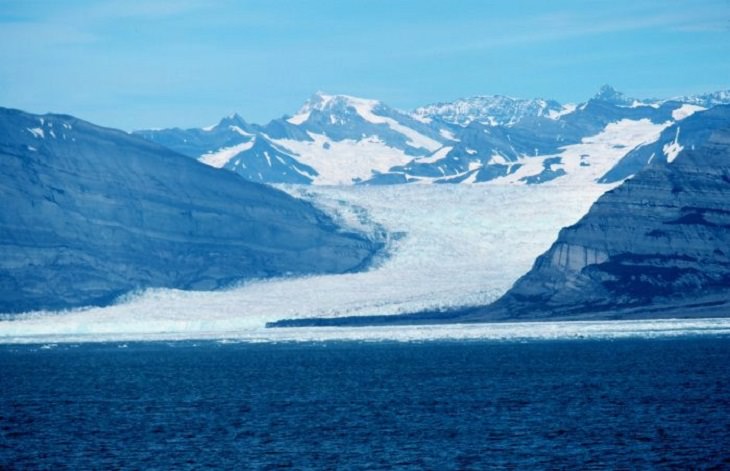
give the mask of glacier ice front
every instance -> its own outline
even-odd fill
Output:
[[[549,247],[560,228],[576,221],[605,188],[597,185],[485,186],[404,185],[384,187],[327,187],[293,186],[284,188],[291,193],[309,199],[344,225],[382,237],[387,233],[388,255],[367,272],[336,275],[308,276],[249,282],[236,288],[218,292],[193,292],[159,289],[139,293],[107,308],[94,308],[63,313],[34,313],[21,316],[11,322],[0,322],[0,340],[26,336],[65,335],[113,336],[124,332],[136,335],[159,333],[193,336],[216,332],[251,331],[261,328],[267,323],[285,318],[328,317],[351,315],[393,314],[468,305],[485,305],[505,292],[519,276],[528,271],[535,257]]]

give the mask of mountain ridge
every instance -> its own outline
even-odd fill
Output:
[[[89,305],[105,305],[126,292],[153,287],[201,290],[217,289],[245,279],[320,272],[338,273],[362,269],[379,248],[379,243],[338,227],[330,218],[307,203],[270,187],[249,182],[228,171],[214,169],[167,148],[118,130],[100,127],[69,115],[37,115],[0,107],[0,191],[4,199],[0,215],[0,312],[17,312],[40,309],[61,309]]]
[[[730,100],[730,91],[665,100],[637,100],[606,85],[584,104],[564,105],[553,100],[512,98],[496,95],[479,97],[418,108],[412,112],[398,111],[377,100],[317,92],[309,98],[295,114],[273,120],[264,125],[250,124],[237,115],[222,119],[217,125],[199,129],[179,129],[136,131],[138,135],[210,164],[233,171],[250,180],[265,183],[325,184],[484,183],[539,184],[569,176],[569,171],[560,167],[560,155],[566,146],[579,144],[586,139],[594,139],[606,130],[608,125],[626,120],[639,121],[646,119],[657,125],[669,125],[708,105]],[[627,165],[610,179],[605,178],[585,183],[609,183],[629,176],[638,169],[636,165]],[[558,163],[556,169],[545,173],[539,163],[549,159]],[[617,137],[614,145],[627,147],[616,163],[635,147]],[[588,153],[583,164],[603,157]],[[454,116],[461,107],[466,114]],[[511,177],[522,167],[519,178]]]

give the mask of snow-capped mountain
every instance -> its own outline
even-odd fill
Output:
[[[369,180],[375,173],[386,172],[395,166],[406,164],[416,157],[430,155],[451,140],[450,126],[437,127],[421,122],[407,114],[399,112],[377,101],[340,95],[317,93],[309,99],[294,116],[274,120],[264,126],[249,125],[237,116],[226,118],[216,125],[201,129],[148,131],[137,131],[141,136],[217,167],[232,170],[250,180],[267,183],[352,184]]]
[[[596,95],[591,99],[604,102],[619,106],[640,106],[645,104],[634,98],[629,97],[607,84],[605,84],[600,89]]]
[[[645,147],[642,153],[652,157],[643,169],[616,189],[603,195],[577,224],[563,229],[550,249],[537,259],[532,269],[501,299],[491,306],[470,314],[470,319],[524,318],[590,316],[616,318],[665,316],[669,314],[680,317],[727,315],[730,302],[730,166],[730,106],[718,106],[710,110],[696,114],[665,130],[656,143]]]
[[[525,99],[496,95],[489,96],[478,96],[459,99],[452,102],[437,103],[417,108],[413,112],[414,116],[427,121],[435,119],[461,126],[465,126],[475,121],[489,126],[511,126],[528,117],[557,117],[575,107],[571,105],[564,106],[554,100],[532,99]]]
[[[559,179],[586,179],[608,183],[628,177],[641,167],[623,160],[635,147],[653,142],[664,128],[708,106],[730,100],[730,93],[724,92],[665,100],[641,100],[629,97],[607,85],[586,103],[566,106],[552,100],[527,100],[502,97],[480,97],[419,108],[411,113],[400,112],[378,101],[342,95],[315,94],[292,116],[285,116],[262,126],[248,123],[236,115],[229,116],[216,125],[201,129],[148,131],[138,131],[139,135],[213,166],[233,170],[249,180],[265,183],[346,184],[455,183],[537,184]],[[623,167],[609,174],[615,164],[620,162]]]
[[[726,104],[730,104],[730,90],[722,90],[715,92],[697,95],[688,96],[673,98],[672,100],[694,105],[697,105],[705,108],[709,108],[714,106]]]

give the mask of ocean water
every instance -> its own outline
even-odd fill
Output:
[[[184,342],[120,343],[0,346],[0,469],[181,469],[209,467],[231,469],[322,469],[647,468],[730,467],[730,336],[690,337],[649,339],[494,341],[399,343],[395,342],[246,343]]]

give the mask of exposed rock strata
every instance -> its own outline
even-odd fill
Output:
[[[712,299],[715,306],[730,301],[730,106],[721,106],[693,116],[667,129],[658,141],[642,151],[654,156],[647,168],[617,188],[603,195],[577,224],[562,230],[553,246],[537,259],[532,270],[520,279],[506,295],[490,307],[467,314],[469,319],[534,318],[577,315],[663,305],[668,306],[691,305],[702,299]]]
[[[246,181],[231,172],[214,169],[158,145],[120,131],[98,127],[69,116],[52,115],[38,116],[0,107],[0,312],[14,312],[45,308],[58,309],[92,304],[103,305],[129,290],[156,287],[205,290],[219,288],[239,280],[287,274],[352,271],[365,267],[378,245],[336,226],[327,216],[305,203],[274,189]]]

